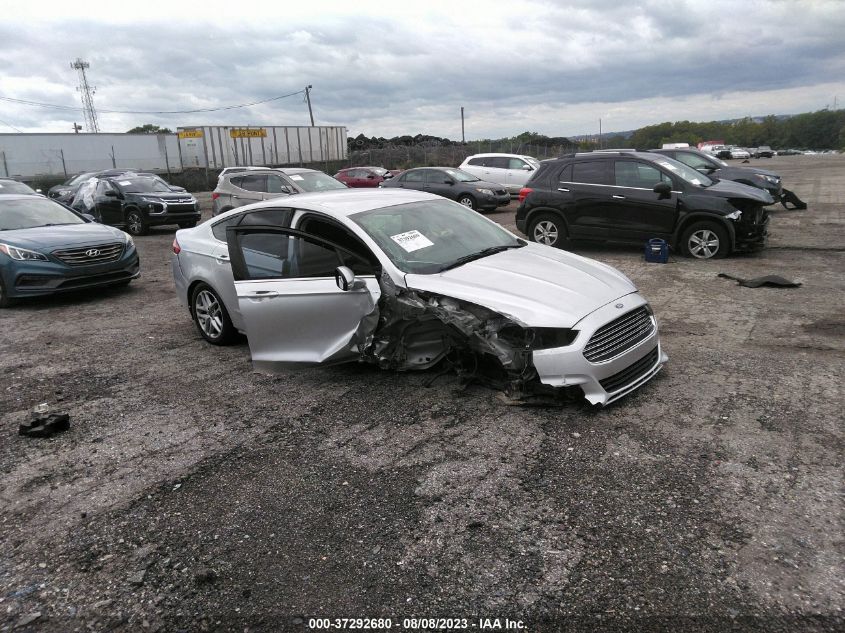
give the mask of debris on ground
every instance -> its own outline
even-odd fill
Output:
[[[744,279],[724,273],[719,273],[718,277],[730,279],[737,281],[740,286],[752,288],[757,288],[763,286],[790,288],[800,287],[802,283],[789,280],[777,275],[770,275],[748,279]]]
[[[65,413],[49,413],[42,407],[36,407],[36,411],[33,411],[31,420],[20,424],[19,429],[19,435],[30,437],[44,438],[60,432],[67,431],[70,427],[69,414]]]
[[[788,210],[807,210],[807,204],[800,200],[795,193],[783,188],[780,201],[783,207]],[[786,206],[789,204],[793,206]]]

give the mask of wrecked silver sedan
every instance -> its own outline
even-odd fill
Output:
[[[255,369],[269,372],[281,367],[360,361],[395,370],[427,369],[441,363],[464,379],[493,385],[515,401],[585,398],[592,404],[608,404],[646,383],[668,360],[660,345],[656,321],[648,304],[628,278],[610,266],[554,248],[527,242],[473,211],[435,195],[400,190],[326,192],[264,202],[225,213],[197,227],[178,231],[173,246],[172,269],[179,298],[189,309],[201,335],[212,344],[228,343],[238,330],[247,334]]]

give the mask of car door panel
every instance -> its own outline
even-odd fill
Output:
[[[338,287],[333,271],[341,262],[336,245],[296,230],[265,227],[230,227],[227,232],[228,246],[233,265],[234,285],[255,368],[264,371],[272,371],[291,365],[307,365],[328,364],[354,360],[360,353],[363,343],[378,323],[378,303],[381,293],[375,274],[356,276],[356,285],[345,291]]]
[[[614,239],[637,241],[671,234],[675,224],[678,194],[674,192],[668,197],[662,198],[652,190],[655,184],[662,181],[672,184],[672,179],[651,165],[631,160],[614,160],[614,186],[610,187],[611,193],[611,203],[606,212]]]
[[[611,190],[607,165],[607,161],[586,161],[573,164],[572,183],[561,183],[561,188],[569,188],[573,203],[573,207],[568,228],[572,237],[588,239],[606,239],[610,233],[611,224],[606,213],[611,205]]]

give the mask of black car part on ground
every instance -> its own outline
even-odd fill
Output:
[[[788,288],[796,288],[802,285],[800,282],[795,282],[776,275],[770,275],[749,279],[744,279],[725,273],[719,273],[717,277],[725,278],[737,281],[738,285],[745,287],[754,288],[765,286]]]

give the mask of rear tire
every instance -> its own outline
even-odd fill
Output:
[[[231,321],[225,306],[219,296],[211,287],[204,283],[199,283],[193,291],[191,297],[191,313],[198,331],[205,340],[214,345],[227,345],[233,341],[237,333]]]
[[[131,209],[126,212],[126,220],[127,232],[134,236],[139,236],[146,235],[148,231],[148,227],[142,213],[136,209]]]
[[[560,217],[554,214],[547,213],[539,215],[532,220],[528,229],[528,237],[531,241],[557,248],[562,248],[566,235],[565,225]]]
[[[725,228],[714,222],[704,221],[692,224],[683,233],[681,239],[681,247],[686,255],[699,259],[718,259],[726,257],[730,251],[730,243],[728,233]]]

